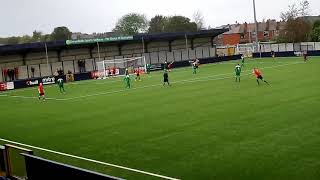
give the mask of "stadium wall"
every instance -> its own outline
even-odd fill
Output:
[[[302,53],[299,53],[302,51],[289,51],[285,52],[275,52],[275,57],[292,57],[301,56]],[[269,52],[263,52],[259,53],[253,53],[253,58],[257,58],[264,57],[262,58],[268,57],[272,57],[271,53]],[[320,56],[320,52],[319,50],[316,50],[312,51],[307,51],[308,56]]]
[[[262,52],[272,52],[270,51],[279,52],[288,52],[295,51],[293,52],[308,51],[320,51],[320,42],[302,42],[300,43],[288,43],[272,44],[266,43],[268,44],[260,44],[261,53]]]

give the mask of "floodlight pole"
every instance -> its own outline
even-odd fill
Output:
[[[255,40],[256,41],[255,44],[256,48],[256,52],[260,51],[260,48],[258,46],[258,24],[256,14],[256,7],[255,0],[253,0],[253,4],[254,16],[255,26],[255,30],[256,34],[254,35],[256,35]]]

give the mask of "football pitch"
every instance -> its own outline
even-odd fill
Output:
[[[172,86],[162,86],[162,71],[153,72],[149,75],[142,75],[142,82],[135,82],[132,75],[132,89],[125,89],[123,78],[85,81],[65,84],[66,94],[61,94],[56,85],[45,86],[47,101],[38,101],[36,88],[22,89],[0,93],[0,138],[108,163],[184,180],[239,179],[247,180],[320,179],[320,57],[312,57],[309,62],[303,63],[302,58],[248,59],[242,71],[241,83],[235,82],[234,68],[238,61],[232,61],[200,66],[198,73],[193,76],[191,67],[174,69],[169,75]],[[34,149],[35,155],[127,179],[162,179],[150,175],[60,155]],[[252,74],[253,67],[260,68],[266,80],[270,82],[270,86],[263,83],[257,84],[256,79]],[[0,140],[0,144],[7,143]]]

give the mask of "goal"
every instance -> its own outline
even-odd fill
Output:
[[[101,79],[106,79],[107,77],[114,76],[121,76],[126,74],[126,70],[128,70],[129,74],[133,74],[138,71],[141,73],[145,73],[146,71],[146,62],[145,57],[133,57],[131,58],[116,59],[110,60],[105,60],[97,62],[96,63],[96,78]]]
[[[254,51],[254,47],[253,43],[248,43],[250,44],[238,44],[236,48],[236,54],[242,54],[246,57],[252,57],[252,55]]]

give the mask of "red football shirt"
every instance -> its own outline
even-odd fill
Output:
[[[257,69],[254,69],[253,72],[256,77],[258,77],[262,75],[261,71]]]
[[[43,85],[39,85],[38,90],[38,91],[40,94],[44,93],[44,90]]]

